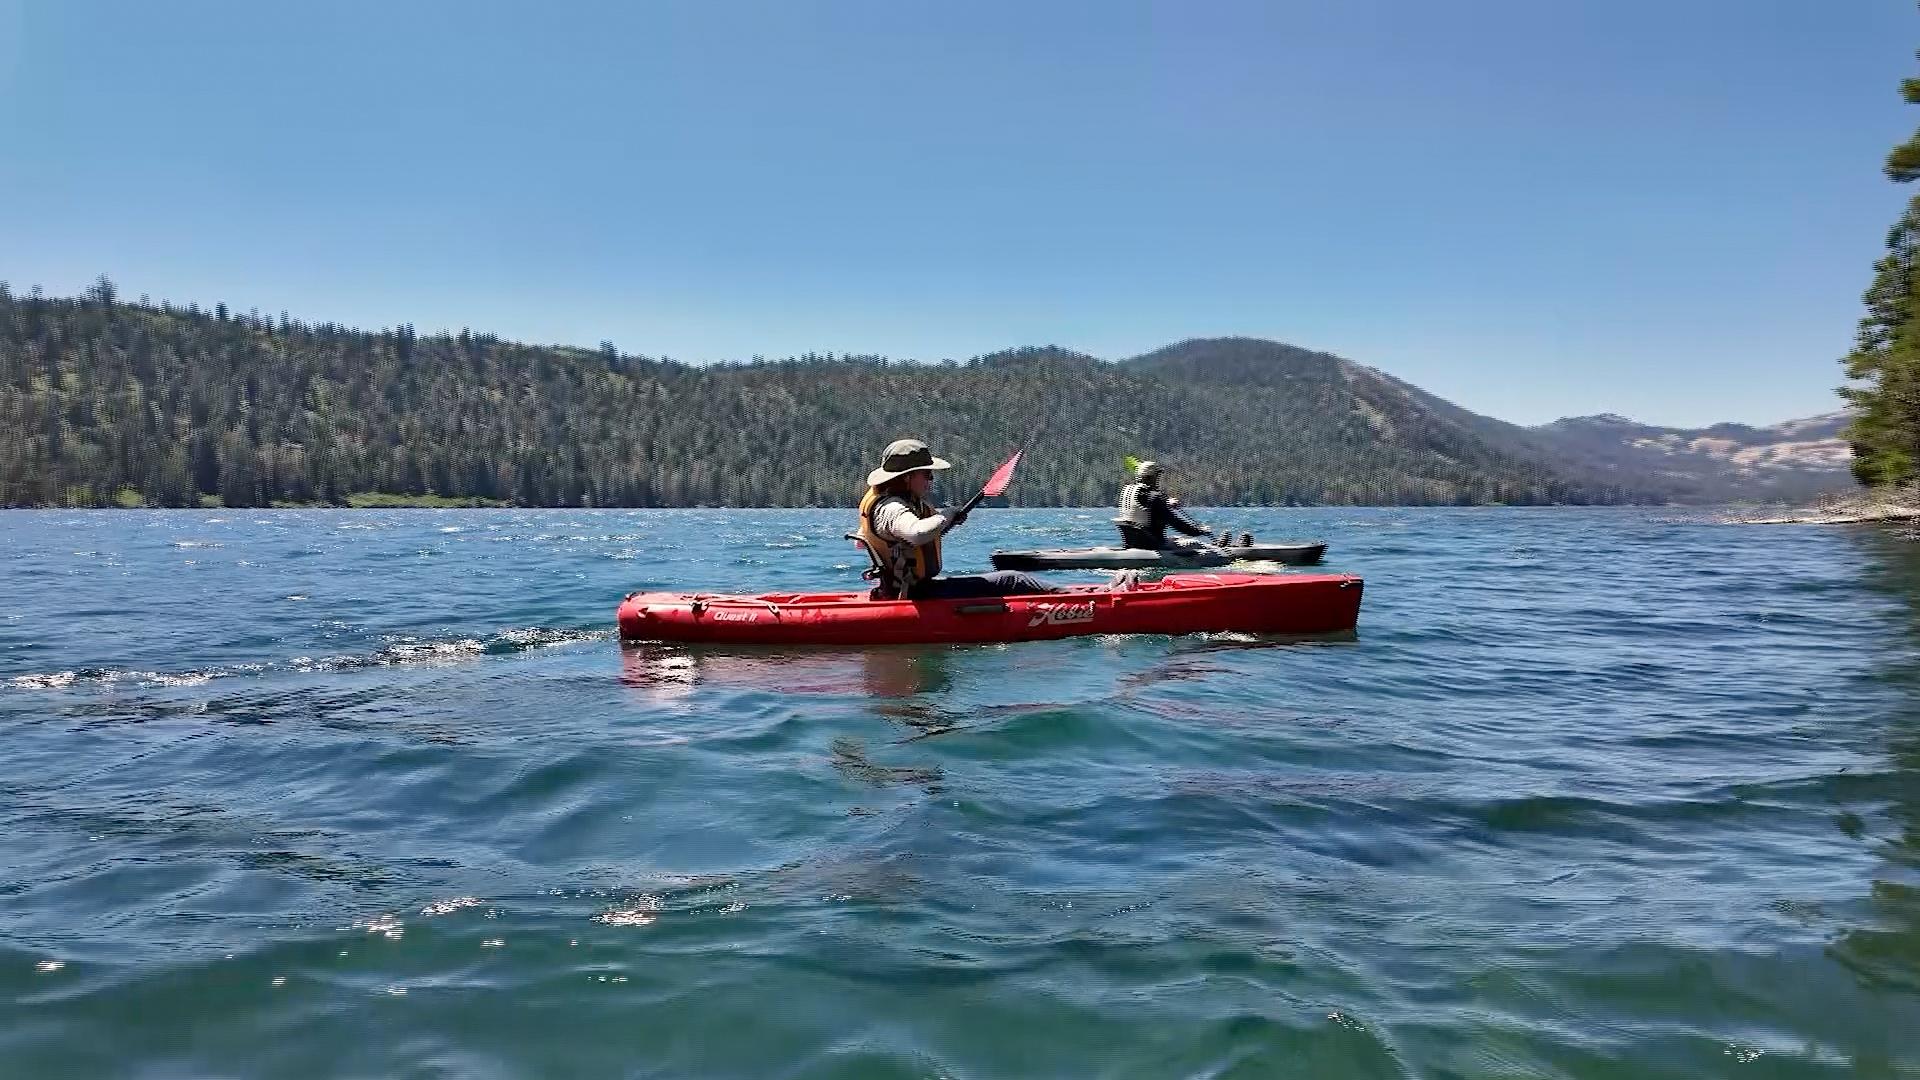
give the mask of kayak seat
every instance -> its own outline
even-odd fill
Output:
[[[858,533],[848,532],[843,537],[853,542],[855,546],[867,555],[870,563],[869,568],[862,572],[863,579],[874,583],[874,587],[870,590],[868,599],[873,600],[883,599],[878,583],[881,577],[882,563],[879,557]]]

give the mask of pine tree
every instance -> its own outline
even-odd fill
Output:
[[[117,298],[117,288],[105,274],[98,277],[88,291],[88,296],[105,310],[111,312]]]
[[[1841,395],[1855,407],[1857,415],[1847,434],[1854,448],[1853,473],[1861,483],[1871,486],[1910,483],[1920,462],[1920,317],[1920,211],[1920,197],[1915,198],[1888,236],[1888,254],[1877,263],[1874,280],[1865,297],[1868,313],[1861,323],[1856,349],[1844,360],[1848,376],[1868,385],[1841,387]]]
[[[1915,197],[1887,236],[1887,254],[1876,264],[1874,278],[1864,297],[1867,314],[1861,321],[1855,348],[1843,361],[1848,377],[1858,384],[1840,388],[1840,393],[1857,411],[1847,434],[1854,448],[1853,472],[1857,480],[1870,487],[1911,483],[1920,464],[1920,196]],[[1890,153],[1884,169],[1891,180],[1904,184],[1920,178],[1920,130]],[[1920,105],[1920,79],[1909,78],[1902,82],[1902,94],[1907,102]]]

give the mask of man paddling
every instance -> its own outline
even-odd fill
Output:
[[[1207,527],[1192,521],[1180,513],[1178,501],[1170,498],[1159,486],[1163,473],[1161,466],[1151,460],[1140,463],[1135,470],[1135,482],[1125,486],[1121,493],[1118,516],[1112,520],[1118,525],[1124,547],[1159,551],[1168,548],[1167,531],[1170,527],[1192,537],[1205,537],[1209,535]]]
[[[868,490],[860,505],[859,537],[874,558],[877,592],[882,599],[947,599],[1044,594],[1065,592],[1018,571],[997,571],[981,575],[941,577],[941,536],[965,522],[969,508],[938,510],[928,500],[934,471],[949,469],[950,463],[933,455],[926,443],[915,439],[900,439],[887,446],[881,466],[867,475]]]

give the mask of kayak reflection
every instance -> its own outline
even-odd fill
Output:
[[[682,646],[641,643],[622,646],[622,683],[660,696],[682,697],[701,687],[727,687],[790,694],[843,695],[858,694],[881,698],[901,698],[948,690],[952,684],[950,646],[882,646],[829,652],[762,647]]]

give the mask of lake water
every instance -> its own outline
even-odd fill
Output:
[[[1203,518],[1269,539],[1328,539],[1330,569],[1363,573],[1368,590],[1354,641],[1286,644],[1229,638],[1086,639],[1014,646],[819,652],[621,647],[610,631],[619,596],[639,588],[784,589],[858,584],[845,513],[705,511],[9,512],[0,524],[0,1077],[1753,1077],[1920,1076],[1920,546],[1871,530],[1720,526],[1685,512],[1565,509],[1213,511]],[[981,567],[990,548],[1105,542],[1106,512],[980,510],[951,544],[950,565]]]

